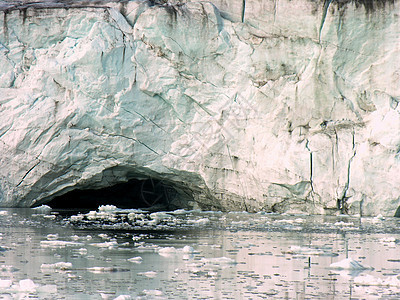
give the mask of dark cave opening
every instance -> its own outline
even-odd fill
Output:
[[[396,217],[400,218],[400,206],[399,206],[396,211],[394,217]]]
[[[175,199],[179,196],[177,190],[171,185],[163,181],[156,179],[150,178],[144,180],[132,179],[126,182],[113,185],[109,187],[97,189],[77,189],[57,197],[46,204],[55,209],[91,210],[96,209],[102,205],[114,205],[119,208],[126,209],[134,209],[163,210],[171,210],[179,208],[176,204]]]

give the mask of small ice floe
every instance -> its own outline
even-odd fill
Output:
[[[1,265],[0,268],[0,272],[14,272],[19,271],[19,269],[14,267],[15,266],[7,265]]]
[[[230,258],[224,257],[218,257],[216,258],[202,258],[201,261],[202,262],[206,264],[219,265],[234,265],[238,263],[234,260]]]
[[[0,252],[4,252],[9,250],[12,248],[0,246]]]
[[[194,224],[203,226],[209,224],[210,222],[211,221],[207,218],[203,218],[196,220],[194,223]]]
[[[102,273],[110,273],[124,271],[128,271],[128,269],[121,269],[113,267],[90,267],[86,269],[88,270],[86,271],[97,274]]]
[[[4,289],[9,288],[12,286],[12,280],[6,280],[0,279],[0,289]]]
[[[372,267],[363,265],[359,262],[351,258],[347,258],[338,262],[332,263],[330,266],[331,269],[344,270],[369,270],[373,269]]]
[[[115,300],[130,300],[133,298],[129,295],[120,295],[117,297],[113,299]]]
[[[79,222],[83,220],[85,216],[83,214],[79,214],[77,215],[73,215],[70,217],[70,221],[73,222]]]
[[[110,239],[110,237],[106,234],[102,233],[97,235],[99,236],[99,237],[103,239]]]
[[[58,248],[71,247],[82,246],[85,244],[78,242],[67,241],[53,240],[48,240],[44,241],[41,241],[40,243],[41,247],[46,248]]]
[[[301,223],[305,222],[305,220],[300,218],[296,218],[298,219],[289,219],[275,220],[274,222],[275,224],[284,223],[290,224]]]
[[[183,209],[178,209],[169,213],[176,215],[180,215],[188,213],[188,211]]]
[[[41,206],[33,208],[32,209],[37,213],[42,213],[42,214],[46,213],[50,213],[52,210],[52,208],[50,206],[46,205],[41,205]]]
[[[75,241],[78,241],[80,239],[78,235],[74,235],[70,237],[72,238],[71,239]]]
[[[88,241],[92,239],[92,236],[89,235],[85,236],[72,235],[71,238],[73,241],[84,240],[88,240]]]
[[[150,278],[155,278],[158,274],[157,272],[153,271],[149,271],[145,272],[141,272],[137,274],[140,275]]]
[[[80,249],[75,249],[74,252],[80,255],[82,255],[82,256],[87,254],[88,252],[89,251],[85,248],[78,248]]]
[[[385,286],[400,287],[400,280],[396,277],[398,276],[392,276],[385,278],[380,278],[367,274],[361,274],[361,275],[354,278],[354,283],[359,285],[372,286]]]
[[[109,241],[111,242],[95,243],[90,244],[90,246],[93,246],[101,248],[107,248],[111,250],[112,249],[114,249],[118,247],[118,243],[115,241]]]
[[[193,247],[187,245],[182,248],[182,252],[188,254],[195,253],[195,251]]]
[[[335,223],[334,222],[334,226],[341,227],[354,227],[355,225],[355,224],[351,222],[346,222],[340,221]]]
[[[19,291],[30,292],[34,292],[38,286],[30,279],[24,279],[19,281],[19,285],[18,289]]]
[[[0,288],[2,292],[9,293],[29,293],[50,294],[56,294],[57,292],[57,286],[55,285],[43,285],[35,284],[33,280],[29,279],[24,279],[22,280],[21,280],[17,283],[13,283],[12,280],[0,280]],[[20,295],[16,295],[18,299],[25,299],[25,297],[20,297]]]
[[[167,213],[168,212],[164,212],[160,211],[162,212],[156,212],[152,213],[149,215],[151,219],[156,220],[160,220],[160,221],[165,219],[169,219],[172,218],[171,214]]]
[[[333,253],[332,254],[332,249],[328,248],[307,247],[296,246],[290,246],[288,251],[284,252],[290,254],[308,255],[323,256],[336,256],[339,254]]]
[[[92,221],[104,221],[115,222],[118,220],[115,213],[110,208],[109,210],[105,209],[104,210],[98,211],[91,211],[83,216],[89,220]]]
[[[114,291],[99,291],[99,292],[101,299],[108,300],[112,299],[110,298],[112,297],[116,294],[115,293]]]
[[[49,240],[57,240],[59,238],[59,234],[49,234],[45,237]]]
[[[41,267],[42,272],[45,271],[56,271],[60,270],[63,271],[72,269],[72,263],[68,262],[57,262],[59,263],[49,264],[42,264]]]
[[[118,208],[116,206],[112,205],[102,205],[98,207],[98,211],[107,212],[114,212],[118,210]]]
[[[163,247],[165,248],[160,248],[158,251],[159,255],[166,257],[169,257],[173,255],[177,252],[176,248],[172,247]]]
[[[160,247],[158,245],[150,244],[146,244],[143,242],[139,242],[134,244],[136,248],[134,249],[137,251],[141,253],[146,252],[157,252]]]
[[[133,263],[138,264],[142,263],[143,259],[142,257],[138,256],[137,257],[133,257],[129,259],[128,260],[128,261]]]
[[[187,223],[190,224],[195,225],[204,226],[210,223],[210,220],[207,218],[199,218],[201,219],[193,220],[188,220]]]
[[[142,293],[143,294],[147,296],[158,296],[158,297],[163,295],[163,292],[159,290],[143,290]]]
[[[56,215],[44,215],[43,218],[51,219],[52,220],[56,219]]]
[[[386,238],[382,238],[378,241],[381,243],[385,246],[392,247],[396,247],[396,238],[392,237],[384,237]]]

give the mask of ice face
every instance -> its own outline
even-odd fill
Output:
[[[79,3],[43,2],[20,7],[8,2],[0,7],[0,64],[0,206],[30,206],[45,203],[54,197],[76,189],[96,189],[136,179],[156,178],[175,188],[179,195],[174,201],[176,207],[199,207],[205,209],[323,213],[340,212],[355,214],[393,216],[399,205],[400,166],[398,156],[400,142],[399,36],[399,1],[375,6],[357,5],[352,2],[322,4],[316,1],[216,1],[208,2],[175,1],[148,1]]]

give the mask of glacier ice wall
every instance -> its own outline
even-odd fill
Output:
[[[75,2],[43,2],[35,4],[4,2],[0,7],[0,206],[32,206],[41,204],[72,190],[101,188],[135,179],[156,178],[176,188],[189,206],[210,209],[287,212],[377,214],[393,216],[400,203],[400,8],[399,1],[369,1],[249,0],[214,0],[210,2],[185,1]]]

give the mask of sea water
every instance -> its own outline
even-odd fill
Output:
[[[400,299],[400,220],[396,218],[333,216],[282,215],[263,213],[254,214],[239,212],[230,213],[193,211],[151,212],[139,210],[124,210],[111,206],[104,206],[89,212],[55,211],[47,207],[36,209],[0,209],[0,299],[276,299]]]

